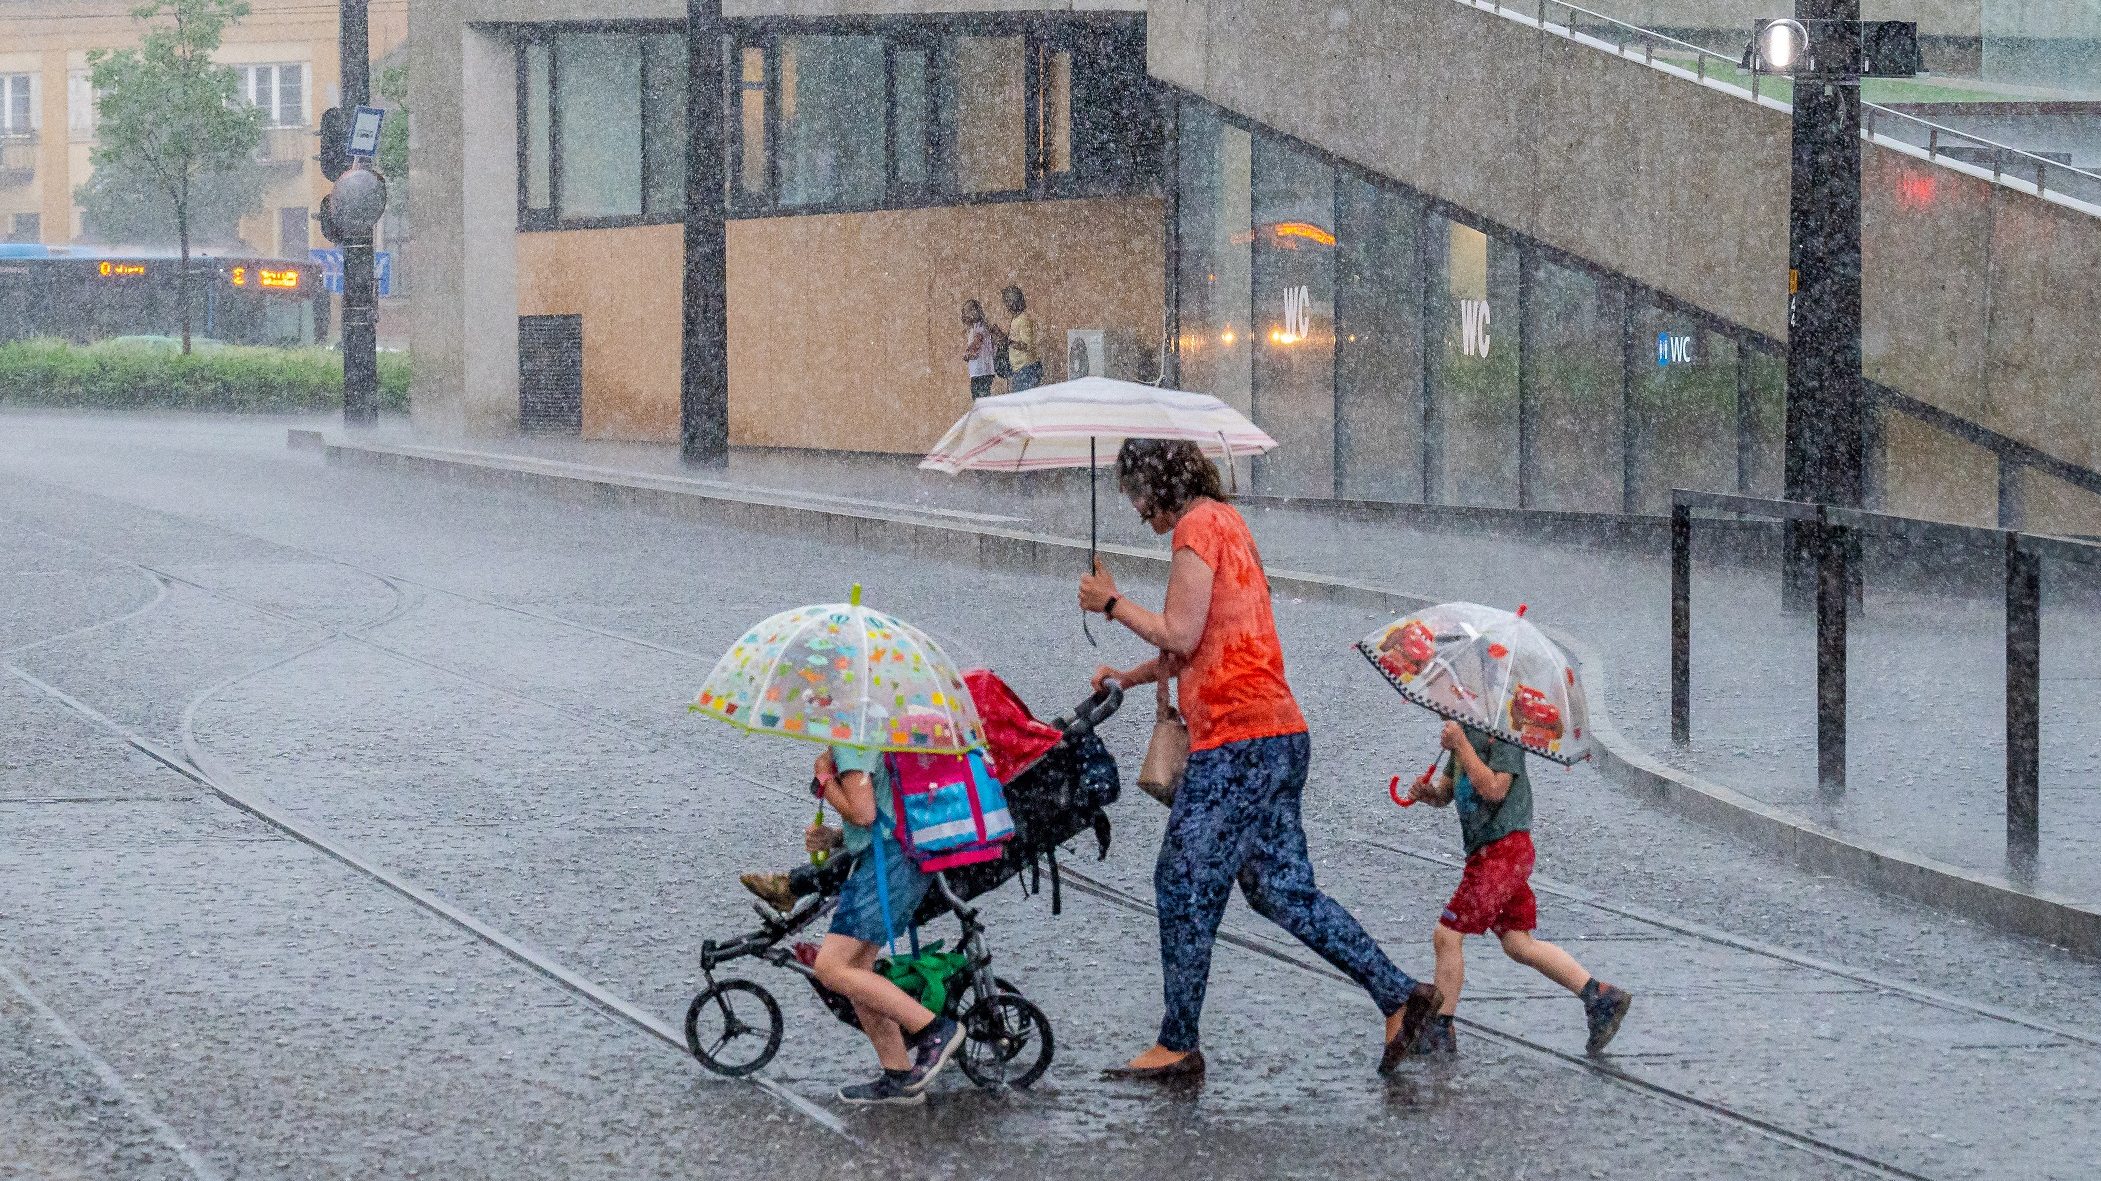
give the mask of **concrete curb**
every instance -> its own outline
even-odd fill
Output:
[[[831,497],[820,503],[757,490],[729,493],[700,481],[603,469],[553,461],[417,445],[330,442],[320,431],[289,430],[288,447],[321,452],[329,462],[389,468],[489,487],[527,488],[571,501],[620,504],[762,530],[792,527],[803,536],[988,567],[1033,571],[1082,568],[1086,544],[1064,537],[967,523],[880,506],[854,507]],[[2025,889],[2009,879],[1938,862],[1833,830],[1663,763],[1623,734],[1607,711],[1609,667],[1588,644],[1556,629],[1548,633],[1576,659],[1589,682],[1599,771],[1648,803],[1662,805],[1693,821],[1738,837],[1812,872],[1831,874],[1901,898],[1939,907],[1984,924],[2101,958],[2101,909],[2058,895]],[[1299,571],[1271,570],[1273,590],[1296,598],[1398,612],[1428,605],[1432,600],[1367,583]],[[1152,565],[1164,580],[1168,560],[1164,552],[1103,543],[1101,552]]]

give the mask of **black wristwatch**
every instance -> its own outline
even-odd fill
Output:
[[[1105,604],[1102,613],[1106,619],[1113,621],[1113,613],[1116,607],[1120,602],[1120,596],[1111,596]]]

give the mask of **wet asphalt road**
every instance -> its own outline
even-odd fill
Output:
[[[986,907],[1001,968],[1051,1015],[1060,1049],[1050,1076],[1027,1094],[985,1095],[953,1077],[926,1111],[853,1113],[828,1094],[869,1072],[866,1048],[786,976],[755,969],[788,1009],[788,1038],[768,1077],[843,1127],[843,1135],[766,1090],[707,1077],[682,1053],[375,878],[253,817],[138,748],[150,746],[658,1018],[676,1021],[696,985],[698,942],[748,925],[736,870],[791,861],[806,814],[807,752],[692,720],[682,708],[714,657],[754,618],[865,582],[869,596],[998,670],[1045,715],[1071,705],[1095,656],[1078,637],[1066,576],[1004,574],[650,516],[322,466],[266,423],[0,416],[0,1040],[0,1175],[29,1177],[778,1176],[789,1173],[956,1176],[2082,1176],[2100,1140],[2101,1013],[2092,963],[1762,861],[1726,839],[1642,807],[1587,770],[1539,774],[1543,933],[1642,997],[1606,1064],[1582,1065],[1576,1004],[1480,943],[1473,948],[1461,1062],[1376,1080],[1376,1013],[1236,902],[1227,927],[1254,945],[1220,950],[1205,1021],[1212,1079],[1193,1101],[1095,1080],[1095,1071],[1145,1045],[1158,1018],[1158,975],[1146,902],[1160,810],[1135,792],[1117,809],[1117,846],[1053,919],[1046,900],[1003,891]],[[1280,604],[1295,684],[1313,722],[1317,760],[1306,813],[1321,877],[1409,970],[1428,972],[1428,929],[1455,879],[1456,823],[1384,803],[1385,776],[1426,760],[1433,736],[1345,648],[1378,618],[1350,607]],[[1134,769],[1148,719],[1137,707],[1107,729],[1124,766]]]

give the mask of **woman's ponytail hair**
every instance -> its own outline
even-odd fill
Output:
[[[1177,514],[1201,497],[1225,500],[1217,468],[1193,441],[1132,438],[1123,443],[1117,459],[1117,484],[1126,496],[1141,501],[1153,511]]]

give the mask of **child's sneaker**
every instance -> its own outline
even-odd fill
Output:
[[[837,1095],[842,1102],[860,1105],[917,1105],[926,1102],[923,1091],[910,1089],[909,1083],[916,1071],[894,1071],[886,1069],[878,1078],[868,1083],[847,1086],[840,1089]]]
[[[1623,989],[1593,979],[1584,986],[1580,994],[1584,1008],[1588,1030],[1586,1053],[1594,1055],[1600,1053],[1616,1035],[1633,999],[1632,994]]]
[[[740,875],[740,882],[746,889],[780,913],[786,914],[794,909],[797,901],[786,873],[747,873]]]
[[[1455,1027],[1451,1016],[1438,1015],[1431,1018],[1426,1022],[1411,1053],[1416,1056],[1448,1059],[1456,1057],[1458,1052]]]
[[[915,1058],[915,1066],[906,1085],[914,1094],[922,1094],[926,1087],[963,1045],[964,1040],[962,1027],[953,1019],[937,1016],[932,1024],[923,1029],[911,1043]]]

